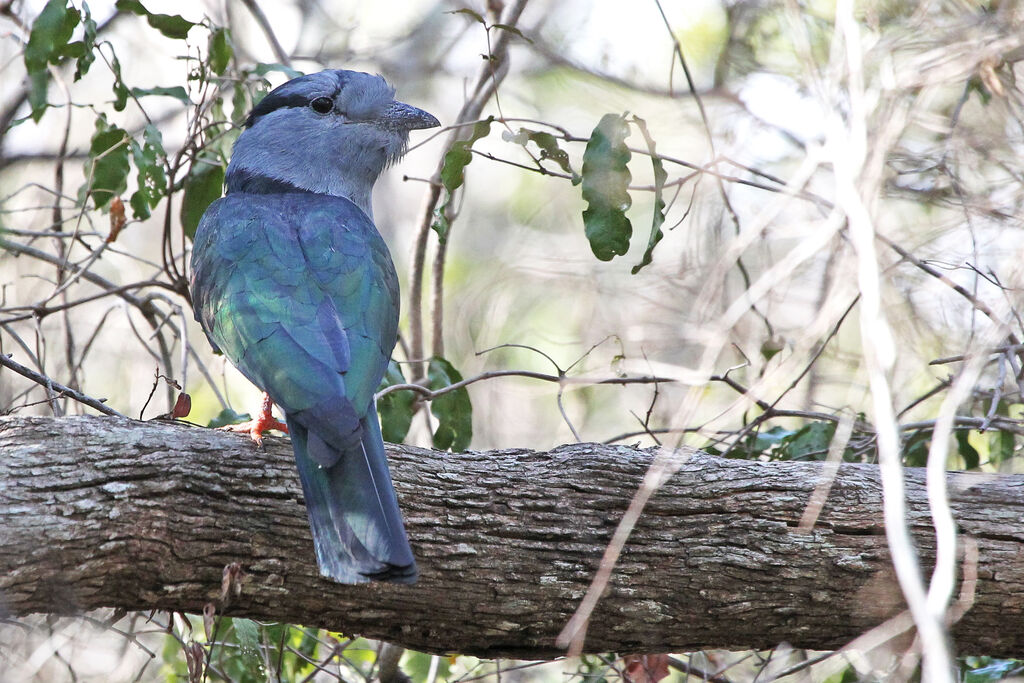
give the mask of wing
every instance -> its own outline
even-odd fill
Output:
[[[198,228],[193,251],[193,296],[196,315],[210,339],[248,379],[267,393],[293,419],[335,447],[327,450],[310,445],[310,455],[324,466],[332,465],[339,451],[360,441],[360,421],[372,408],[372,397],[382,377],[398,335],[398,282],[387,248],[370,219],[347,199],[306,193],[275,195],[231,194],[210,206]]]

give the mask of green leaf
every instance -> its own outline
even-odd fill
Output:
[[[433,447],[443,450],[462,451],[469,447],[472,437],[472,408],[468,392],[464,386],[434,398],[431,403],[431,412],[438,420],[438,425],[433,436]],[[430,358],[428,369],[428,387],[434,391],[461,381],[463,376],[446,360],[438,357]]]
[[[97,34],[97,24],[92,18],[90,9],[87,2],[83,2],[82,6],[84,35],[82,43],[83,47],[83,51],[81,55],[77,57],[76,70],[74,76],[74,81],[80,80],[88,71],[95,60],[95,55],[94,51]]]
[[[446,241],[450,227],[447,217],[447,210],[453,198],[454,191],[463,185],[465,180],[465,168],[472,160],[471,146],[478,140],[488,135],[494,118],[490,116],[486,119],[475,123],[469,138],[453,142],[445,155],[441,173],[441,180],[446,194],[434,212],[434,221],[431,226],[437,233],[439,240],[443,245]]]
[[[111,68],[114,74],[113,91],[115,96],[115,100],[113,106],[115,110],[120,112],[124,110],[130,93],[122,78],[120,62],[115,54],[111,61]]]
[[[232,622],[238,642],[241,647],[243,653],[254,655],[258,653],[260,647],[259,630],[257,625],[253,620],[242,618],[233,618]]]
[[[629,132],[624,115],[607,114],[601,120],[589,139],[584,153],[582,172],[582,196],[589,206],[583,213],[585,232],[595,256],[604,262],[627,252],[633,227],[625,214],[632,202],[627,190],[631,177],[627,164],[631,155],[624,142]]]
[[[528,142],[533,142],[540,150],[540,158],[553,160],[565,173],[572,175],[572,184],[576,185],[581,182],[581,178],[571,166],[568,153],[561,149],[558,144],[558,139],[549,132],[537,131],[521,127],[515,135],[511,134],[507,131],[502,133],[503,140],[526,147]]]
[[[248,421],[252,419],[249,413],[240,414],[226,407],[206,425],[210,428],[219,428],[229,425],[236,424]]]
[[[279,72],[284,74],[290,79],[304,75],[303,72],[294,69],[288,66],[276,63],[259,63],[252,69],[252,73],[257,76],[262,77],[271,72]]]
[[[194,238],[196,230],[204,212],[212,202],[221,197],[225,174],[225,169],[219,159],[212,158],[205,156],[201,156],[193,162],[185,179],[182,203],[180,213],[180,219],[185,233],[190,239]]]
[[[1012,458],[1014,453],[1015,441],[1013,433],[1008,431],[998,430],[993,430],[988,433],[989,459],[990,464],[997,465]]]
[[[39,122],[47,106],[48,64],[56,64],[66,49],[74,29],[81,19],[77,10],[69,6],[67,0],[49,0],[32,25],[28,40],[26,44],[23,57],[30,84],[29,99],[33,121]]]
[[[119,127],[108,124],[105,117],[101,115],[96,121],[96,130],[91,140],[89,155],[85,168],[87,183],[87,191],[91,194],[94,204],[97,208],[103,207],[114,197],[124,192],[127,186],[127,179],[130,168],[129,160],[130,140],[128,133]]]
[[[916,432],[907,439],[903,446],[904,454],[904,465],[910,467],[923,467],[927,465],[928,455],[932,434],[931,429],[923,429]]]
[[[171,87],[163,87],[141,88],[134,87],[130,89],[131,95],[136,98],[148,96],[163,96],[172,97],[187,105],[192,103],[184,87],[180,86],[173,86]]]
[[[779,450],[779,460],[825,460],[835,431],[835,424],[830,422],[810,422],[804,426],[782,444]]]
[[[969,443],[970,430],[956,430],[955,435],[959,454],[964,461],[965,465],[965,469],[974,469],[978,467],[980,462],[979,452]]]
[[[137,182],[138,188],[131,196],[130,203],[136,218],[144,219],[149,217],[152,209],[157,205],[163,196],[167,185],[164,163],[166,156],[162,143],[162,137],[159,131],[153,124],[148,124],[144,132],[144,144],[140,145],[135,140],[131,141],[133,159],[138,172]]]
[[[451,11],[444,12],[450,14],[464,14],[470,17],[477,22],[486,26],[486,23],[482,15],[475,11],[467,8],[460,9]]]
[[[743,455],[744,459],[752,459],[772,449],[780,446],[787,440],[792,438],[797,432],[780,426],[776,426],[766,431],[759,431],[751,441],[748,448],[749,454]]]
[[[227,68],[233,54],[233,50],[229,30],[224,28],[218,28],[210,34],[208,45],[209,61],[210,68],[216,75],[223,75]]]
[[[529,43],[533,43],[534,41],[524,35],[521,30],[516,27],[506,24],[496,23],[498,24],[494,24],[489,28],[494,28],[504,30],[512,33],[518,36]]]
[[[656,153],[655,142],[651,136],[644,120],[634,115],[633,121],[637,126],[644,138],[651,157],[655,184],[653,217],[651,230],[647,246],[643,255],[641,262],[632,268],[631,273],[636,274],[644,267],[652,262],[653,250],[663,237],[661,228],[665,221],[666,204],[663,198],[663,191],[667,176],[662,160]]]
[[[384,440],[393,443],[401,443],[405,438],[410,428],[414,413],[415,397],[412,391],[400,390],[388,394],[380,398],[377,402],[377,409],[380,415],[381,425]],[[378,391],[390,386],[407,383],[399,365],[393,359],[389,364]]]
[[[128,12],[145,17],[150,26],[157,30],[167,37],[173,39],[185,39],[190,29],[198,24],[189,21],[178,15],[155,14],[146,9],[139,0],[117,0],[115,7],[119,10]]]
[[[961,680],[965,683],[993,683],[1006,680],[1013,674],[1019,674],[1024,665],[1024,661],[1011,659],[996,659],[989,657],[968,657],[962,665],[963,676]]]

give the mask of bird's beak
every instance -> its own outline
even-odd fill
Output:
[[[395,101],[384,112],[383,119],[389,126],[407,130],[426,129],[440,126],[440,122],[432,115],[427,112],[407,104]]]

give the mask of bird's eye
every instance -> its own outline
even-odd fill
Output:
[[[334,103],[332,99],[328,97],[317,97],[310,102],[310,107],[316,112],[320,114],[326,114],[332,111],[334,107]]]

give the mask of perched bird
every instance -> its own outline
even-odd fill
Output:
[[[379,76],[344,70],[329,70],[293,79],[272,91],[253,108],[234,147],[226,175],[226,196],[211,204],[198,226],[193,245],[191,290],[196,317],[210,340],[249,380],[268,394],[263,417],[269,419],[270,399],[284,411],[306,502],[320,573],[342,583],[377,581],[414,583],[418,573],[392,486],[373,398],[397,340],[399,297],[397,278],[388,250],[372,219],[371,190],[381,171],[404,155],[410,130],[436,127],[440,122],[427,112],[394,100],[394,90]]]

